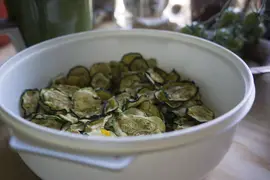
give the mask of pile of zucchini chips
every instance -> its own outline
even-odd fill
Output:
[[[167,72],[158,67],[157,60],[152,58],[148,59],[144,58],[141,54],[132,52],[123,55],[121,61],[111,61],[107,63],[102,62],[94,64],[89,68],[82,66],[78,66],[71,68],[67,75],[60,75],[53,79],[48,87],[41,89],[26,89],[21,96],[21,107],[23,117],[28,120],[39,125],[63,131],[87,135],[114,136],[136,136],[160,133],[183,129],[203,123],[211,120],[215,117],[214,112],[204,105],[202,101],[198,86],[193,81],[181,79],[179,73],[175,70]]]

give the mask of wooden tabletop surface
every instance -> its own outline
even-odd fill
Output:
[[[263,75],[258,75],[254,77],[256,86],[256,99],[253,107],[245,119],[240,124],[237,130],[232,146],[226,156],[214,171],[210,173],[206,180],[270,180],[270,105],[270,74],[265,74]],[[8,142],[9,136],[6,128],[4,125],[0,125],[0,180],[17,180],[21,179],[32,180],[39,180],[39,178],[32,173],[15,152],[11,151],[8,146]],[[15,51],[11,44],[1,48],[0,49],[0,62],[15,54]]]

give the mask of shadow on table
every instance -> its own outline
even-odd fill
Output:
[[[8,141],[9,139],[7,127],[3,124],[1,122],[0,127],[0,167],[1,171],[0,175],[0,179],[5,180],[17,180],[21,179],[34,180],[39,180],[41,179],[36,176],[31,171],[24,163],[20,158],[18,154],[11,150],[8,145]]]

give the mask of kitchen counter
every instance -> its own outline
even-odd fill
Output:
[[[256,99],[253,107],[247,116],[240,124],[238,128],[232,145],[229,151],[217,168],[213,170],[205,180],[270,180],[270,103],[270,73],[268,74],[254,76],[256,87]],[[8,144],[8,140],[9,138],[7,128],[2,123],[0,126],[0,179],[5,180],[17,180],[21,179],[34,180],[39,180],[39,178],[33,174],[16,153],[9,149]],[[0,63],[15,53],[13,46],[9,44],[7,46],[0,48]]]

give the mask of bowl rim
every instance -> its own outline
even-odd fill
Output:
[[[165,139],[167,138],[184,135],[188,135],[208,128],[216,125],[220,123],[231,116],[239,110],[247,101],[251,95],[254,84],[253,76],[249,68],[245,62],[239,57],[235,54],[221,46],[215,43],[197,37],[176,32],[164,31],[160,30],[140,29],[134,29],[128,30],[124,29],[118,30],[110,29],[112,30],[92,30],[94,31],[76,33],[67,35],[44,41],[44,42],[34,45],[18,53],[12,57],[7,61],[0,67],[0,72],[2,72],[0,78],[0,83],[5,76],[12,67],[12,64],[22,63],[25,60],[20,58],[33,55],[33,54],[42,52],[45,48],[56,46],[61,46],[67,43],[78,41],[85,39],[86,36],[89,41],[92,38],[98,38],[106,36],[113,37],[116,35],[119,36],[126,36],[135,35],[150,36],[154,38],[159,38],[160,36],[172,39],[178,41],[188,41],[199,46],[203,44],[208,47],[208,49],[220,55],[220,54],[228,56],[233,59],[238,61],[242,67],[242,73],[244,70],[246,74],[247,72],[246,81],[244,78],[246,89],[245,95],[243,98],[237,105],[230,110],[211,121],[179,131],[175,131],[158,134],[149,135],[143,136],[135,136],[111,138],[100,136],[87,136],[79,134],[75,134],[61,131],[40,126],[25,120],[25,119],[9,110],[0,102],[0,112],[5,114],[18,123],[29,128],[33,128],[42,132],[52,135],[60,137],[68,138],[74,140],[79,140],[98,141],[104,143],[108,142],[115,143],[119,142],[123,143],[128,142],[133,142]],[[235,68],[239,69],[238,67]]]

